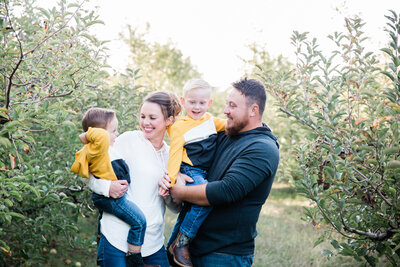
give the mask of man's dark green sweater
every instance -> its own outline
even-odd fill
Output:
[[[201,226],[195,238],[190,245],[192,256],[199,256],[215,252],[239,255],[247,255],[254,254],[254,239],[257,235],[256,226],[261,209],[269,194],[279,162],[279,156],[277,139],[266,125],[234,136],[228,136],[223,132],[218,134],[217,149],[214,160],[208,175],[208,183],[206,187],[206,196],[213,209]]]

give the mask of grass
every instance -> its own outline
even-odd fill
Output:
[[[97,220],[97,212],[93,212],[94,215],[79,219],[78,224],[79,231],[77,235],[73,237],[74,241],[74,246],[70,245],[66,237],[62,235],[57,236],[53,245],[43,251],[42,256],[46,260],[32,266],[55,266],[53,267],[72,266],[93,267],[97,266],[96,262],[97,250],[96,238]]]
[[[349,257],[336,256],[328,260],[321,252],[325,249],[332,249],[330,244],[325,242],[314,248],[314,244],[320,235],[322,230],[314,227],[310,224],[302,220],[303,214],[303,207],[309,205],[308,199],[296,196],[294,189],[285,185],[275,184],[265,205],[263,206],[257,226],[258,235],[256,238],[256,249],[253,266],[354,266],[360,265],[360,263]]]
[[[261,212],[257,226],[258,234],[256,238],[256,248],[253,267],[275,266],[321,266],[325,267],[332,266],[362,266],[365,264],[355,261],[352,257],[336,256],[328,259],[321,254],[324,249],[334,250],[328,242],[324,242],[314,248],[314,244],[320,235],[322,230],[314,227],[310,224],[302,220],[303,214],[303,207],[310,204],[308,200],[297,195],[294,189],[286,185],[278,184],[274,184],[273,188],[269,197]],[[46,266],[74,266],[78,262],[83,266],[96,266],[96,250],[94,244],[87,249],[79,248],[65,248],[57,247],[57,254],[49,256]],[[92,242],[96,227],[95,216],[81,220],[79,227],[81,231],[77,238],[81,240],[87,239],[88,244]],[[177,216],[167,210],[165,217],[165,242],[167,242]]]
[[[309,205],[309,201],[297,195],[294,188],[284,184],[274,184],[269,197],[261,212],[257,226],[258,235],[255,240],[256,246],[253,267],[279,266],[357,266],[362,264],[349,257],[337,256],[328,260],[321,252],[325,249],[332,249],[331,245],[326,242],[321,244],[314,248],[313,245],[320,235],[321,231],[301,219],[303,216],[303,206]],[[166,226],[165,231],[165,236],[168,237],[170,233],[176,218],[177,217],[168,210],[165,217]]]

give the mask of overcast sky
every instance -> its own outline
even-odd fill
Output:
[[[117,71],[123,71],[127,63],[128,48],[118,38],[118,33],[128,24],[143,30],[147,22],[151,25],[149,39],[163,43],[170,40],[181,50],[185,57],[190,57],[192,62],[203,75],[206,80],[216,87],[225,87],[243,75],[242,69],[243,65],[239,57],[246,58],[250,56],[245,46],[255,41],[266,44],[268,52],[273,56],[281,54],[289,58],[293,57],[293,48],[290,43],[290,37],[294,30],[301,32],[310,32],[310,36],[315,37],[319,40],[323,49],[329,42],[325,36],[336,31],[344,31],[344,16],[359,15],[366,23],[364,30],[371,39],[370,49],[377,51],[386,43],[388,39],[383,31],[386,21],[384,17],[390,9],[400,12],[400,0],[289,0],[205,0],[201,1],[183,0],[92,0],[90,5],[98,6],[98,13],[105,24],[96,28],[96,34],[99,38],[110,40],[110,63]]]

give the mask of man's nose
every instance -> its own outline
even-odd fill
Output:
[[[229,114],[229,110],[227,105],[224,109],[224,114]]]

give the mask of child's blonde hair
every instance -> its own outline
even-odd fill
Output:
[[[115,111],[109,109],[99,108],[90,108],[85,114],[82,120],[82,125],[83,129],[86,133],[89,127],[94,127],[101,128],[105,129],[115,116]]]
[[[211,94],[211,86],[209,83],[202,79],[191,79],[184,85],[182,93],[184,98],[186,94],[186,93],[194,89],[207,89]]]

